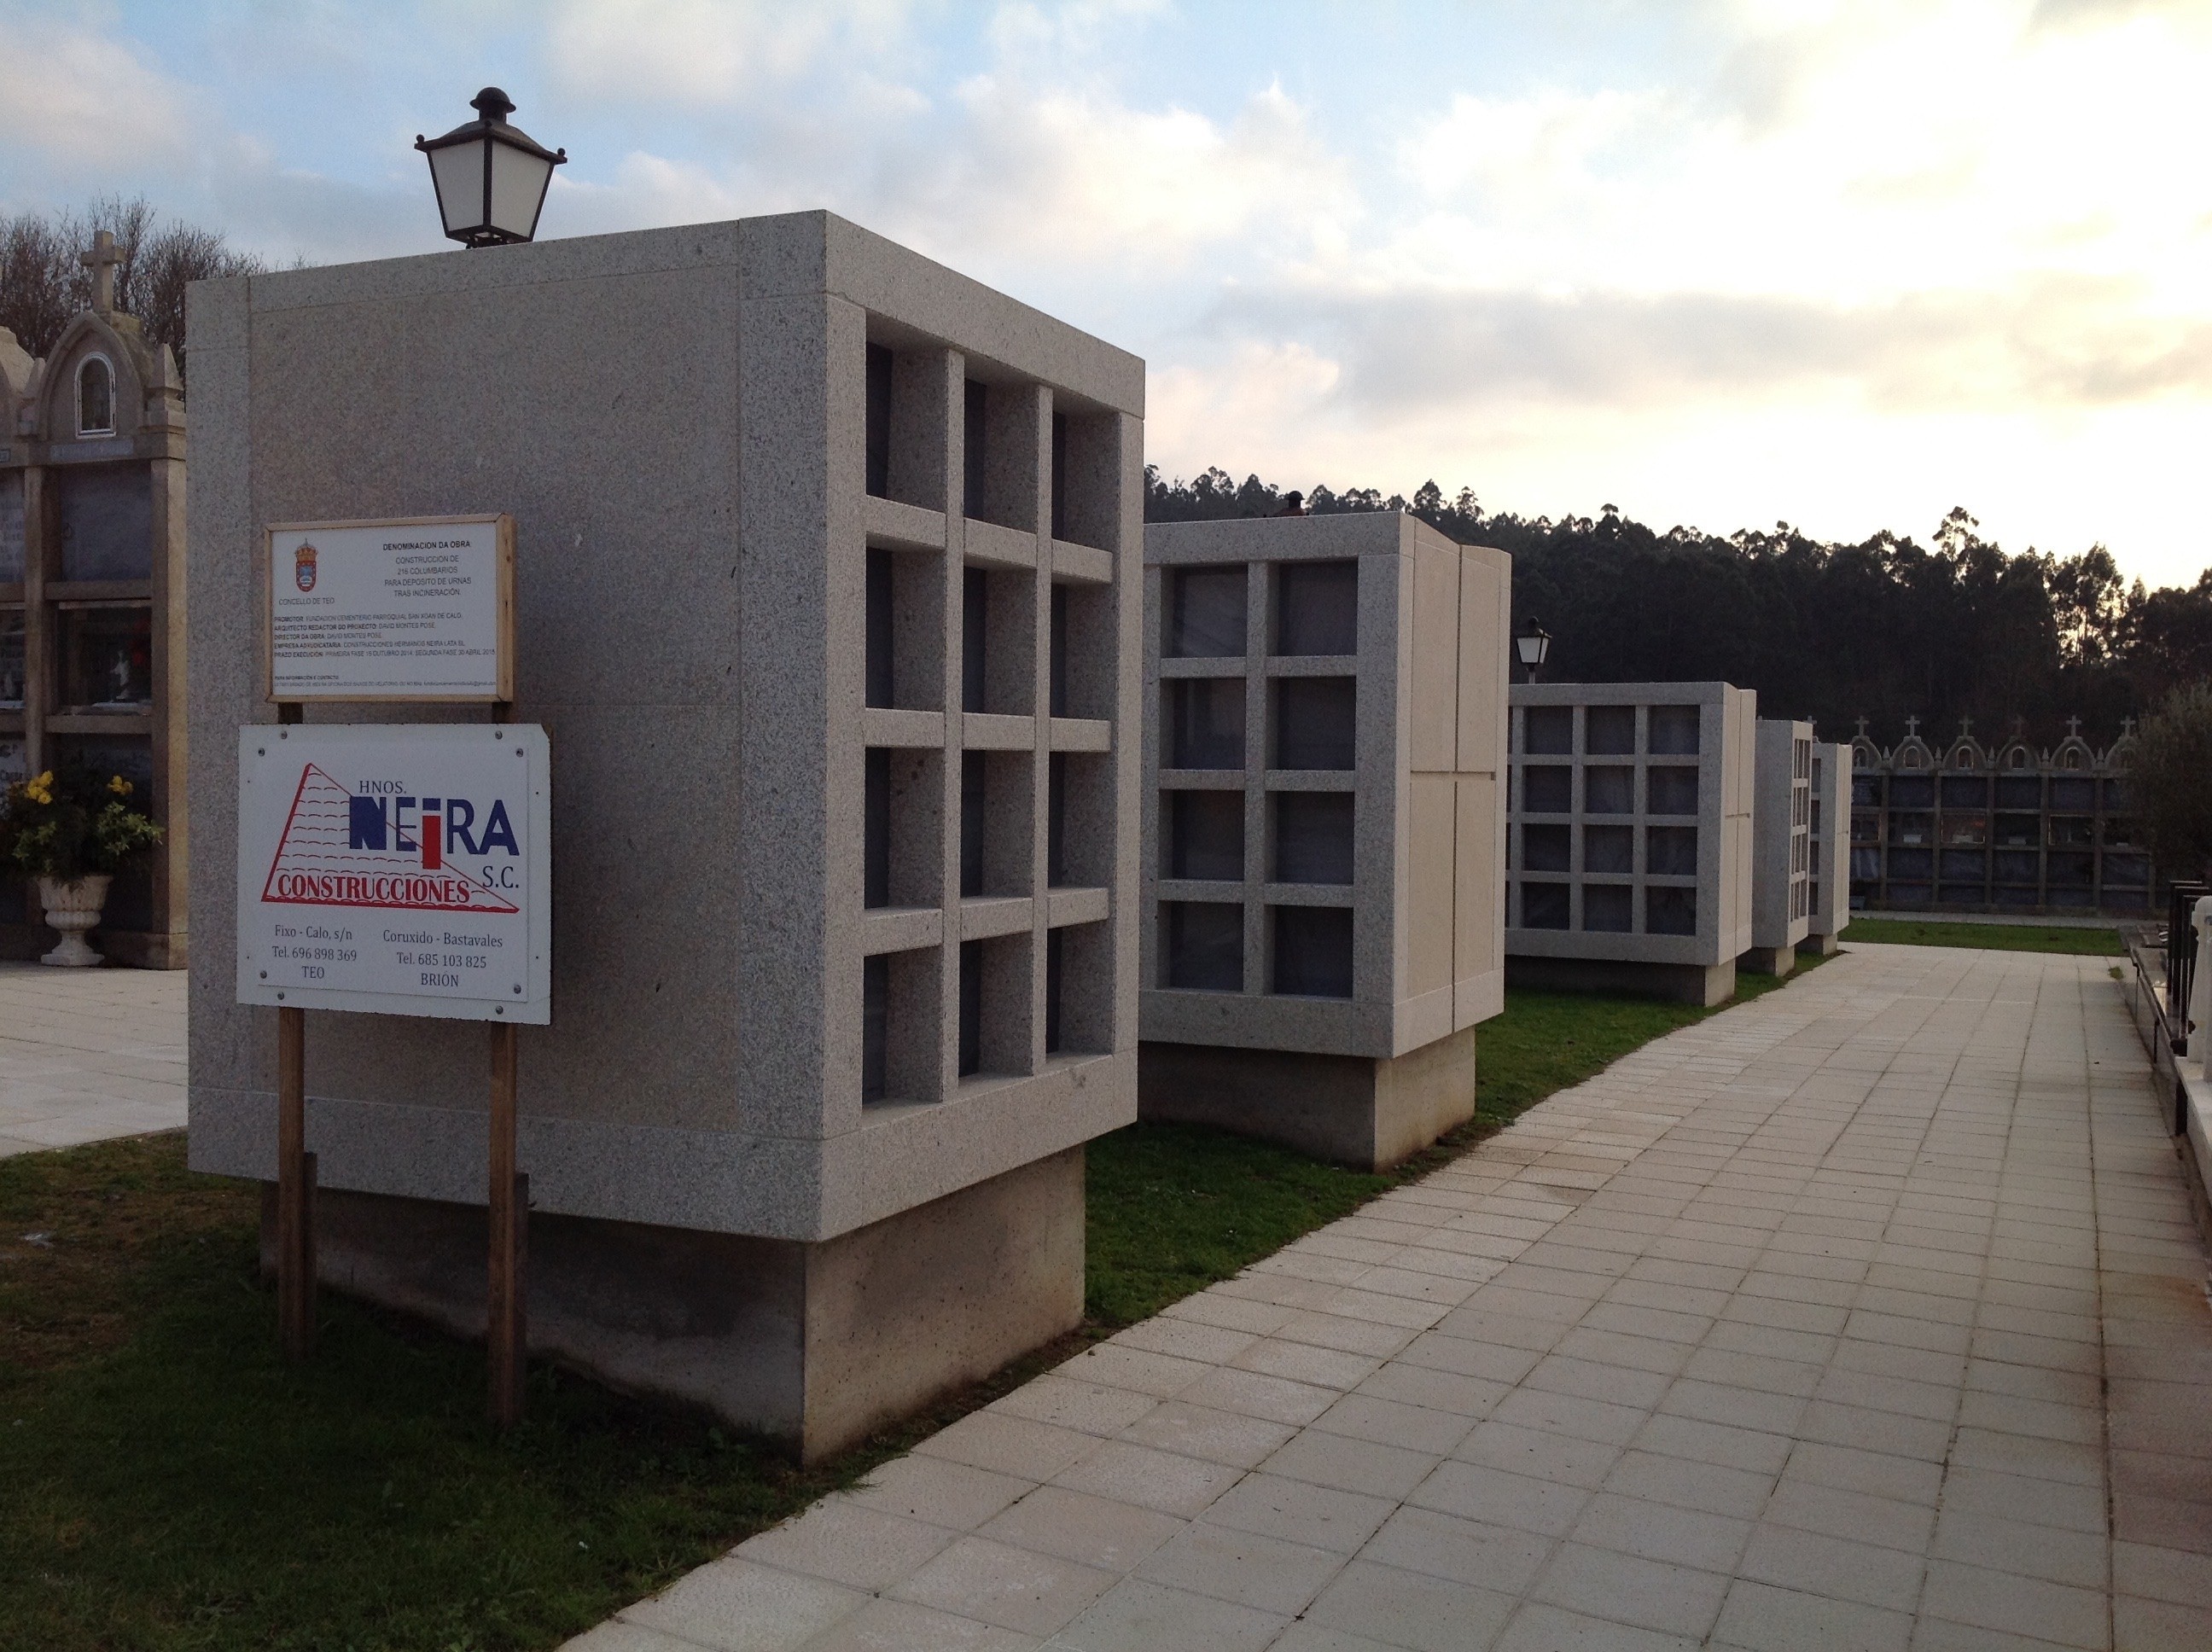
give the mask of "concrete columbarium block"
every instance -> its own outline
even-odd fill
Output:
[[[1814,878],[1812,850],[1814,740],[1811,723],[1762,718],[1757,721],[1753,821],[1754,857],[1752,945],[1739,963],[1761,973],[1784,976],[1794,967],[1797,944],[1808,935]]]
[[[532,1193],[532,1344],[622,1385],[695,1400],[817,1456],[1077,1324],[1083,1303],[1083,1143],[1135,1118],[1141,361],[828,214],[811,213],[264,276],[195,287],[190,319],[199,440],[192,531],[196,968],[191,988],[191,1162],[199,1169],[267,1179],[274,1167],[273,1015],[233,1002],[235,726],[275,718],[260,696],[254,560],[262,524],[507,510],[517,519],[517,720],[544,725],[551,740],[556,872],[553,1024],[521,1034],[520,1157]],[[466,1024],[322,1014],[307,1021],[308,1145],[319,1154],[322,1277],[469,1332],[483,1325],[483,1033]],[[372,720],[378,708],[326,708],[309,721]]]
[[[1144,1116],[1216,1124],[1363,1167],[1395,1163],[1473,1114],[1476,1024],[1503,1008],[1502,796],[1511,562],[1501,551],[1455,544],[1413,517],[1381,513],[1150,525],[1146,530],[1145,774],[1140,1100]]]
[[[182,381],[171,351],[146,339],[137,318],[113,308],[114,246],[103,241],[87,259],[96,272],[92,307],[69,320],[45,359],[34,360],[0,328],[0,785],[74,763],[128,780],[166,835],[147,864],[117,878],[93,943],[113,962],[159,969],[184,968],[188,949],[185,593],[185,422]],[[55,945],[34,895],[10,872],[0,875],[0,957],[36,957]]]
[[[1518,985],[1644,993],[1711,1005],[1733,994],[1736,959],[1752,945],[1755,694],[1723,683],[1516,684],[1510,689],[1513,777],[1508,801],[1510,891],[1505,942],[1510,976]]]
[[[1812,810],[1811,851],[1814,868],[1808,914],[1808,932],[1798,950],[1824,956],[1836,952],[1839,936],[1849,922],[1850,801],[1852,792],[1852,748],[1849,744],[1815,742],[1812,755],[1811,806]]]

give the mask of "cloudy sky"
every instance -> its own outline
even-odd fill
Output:
[[[1787,519],[1825,538],[1928,531],[1956,503],[2008,546],[2072,553],[2100,540],[2152,584],[2191,581],[2212,561],[2212,519],[2201,506],[2212,427],[2212,0],[1540,0],[1224,5],[1145,0],[963,5],[915,0],[222,0],[68,5],[0,0],[0,212],[134,192],[279,259],[349,260],[441,248],[416,137],[458,124],[478,85],[503,85],[526,131],[568,149],[542,230],[556,237],[823,204],[1144,355],[1150,365],[1150,456],[1171,474],[1216,465],[1293,485],[1473,486],[1487,508],[1558,515],[1614,505],[1644,520],[1724,530]]]

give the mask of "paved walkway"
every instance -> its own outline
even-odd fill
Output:
[[[0,1156],[184,1127],[185,1123],[185,972],[58,969],[32,963],[0,963]]]
[[[1649,1046],[1421,1184],[1396,1192],[949,1427],[855,1492],[834,1497],[570,1644],[575,1652],[895,1649],[1373,1652],[1376,1649],[1927,1649],[2212,1647],[2212,1327],[2204,1254],[2107,959],[1868,945],[1781,991]]]

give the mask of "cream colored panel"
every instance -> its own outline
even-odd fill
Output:
[[[1411,777],[1410,861],[1407,993],[1415,995],[1451,984],[1454,946],[1455,779],[1448,774],[1416,774]]]
[[[1412,735],[1409,763],[1413,770],[1449,773],[1455,768],[1459,620],[1459,557],[1455,546],[1417,541],[1413,549],[1415,592],[1412,665]]]
[[[1456,782],[1454,979],[1463,981],[1501,968],[1503,937],[1501,917],[1502,872],[1498,861],[1502,829],[1498,786],[1494,777],[1462,775]]]
[[[1510,617],[1510,559],[1503,553],[1482,548],[1467,548],[1461,553],[1457,742],[1456,767],[1461,773],[1495,773],[1500,767],[1500,754],[1504,748]]]

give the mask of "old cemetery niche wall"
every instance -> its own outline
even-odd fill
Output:
[[[180,380],[168,349],[147,343],[136,318],[112,310],[104,270],[93,307],[71,319],[45,360],[34,361],[0,329],[0,784],[71,765],[125,779],[167,835],[146,864],[116,878],[94,941],[114,961],[157,968],[184,967],[187,931],[184,603],[185,419]],[[33,957],[55,944],[24,878],[0,874],[0,957]]]
[[[194,514],[198,853],[191,1154],[198,1169],[265,1179],[272,1168],[269,1012],[231,1002],[235,726],[268,720],[252,639],[254,548],[264,524],[509,511],[516,519],[516,719],[547,728],[554,775],[553,1021],[520,1034],[519,1160],[532,1193],[530,1333],[535,1347],[632,1388],[678,1395],[818,1455],[1076,1325],[1083,1303],[1083,1143],[1135,1118],[1137,705],[1142,362],[830,215],[811,213],[254,277],[193,289],[194,386],[212,426]],[[325,1280],[477,1334],[483,1324],[482,1035],[473,1028],[330,1015],[308,1028],[308,1145],[319,1154],[319,1251]]]
[[[1141,1101],[1145,1116],[1200,1121],[1270,1138],[1340,1162],[1371,1166],[1399,1160],[1473,1114],[1476,1024],[1502,1008],[1502,795],[1510,562],[1501,552],[1454,544],[1410,515],[1383,513],[1164,525],[1146,529],[1146,679]]]
[[[1723,683],[1516,684],[1511,689],[1512,773],[1508,804],[1510,890],[1505,944],[1512,979],[1534,985],[1638,991],[1713,1005],[1733,993],[1736,959],[1752,945],[1755,695]]]
[[[1853,908],[2139,916],[2150,911],[2154,868],[2128,796],[2129,733],[2100,754],[2072,732],[2054,748],[2039,749],[2017,735],[1993,747],[1978,741],[1966,726],[1947,746],[1934,745],[1917,732],[1917,719],[1909,719],[1906,738],[1885,752],[1863,732],[1854,740],[1849,899]]]

